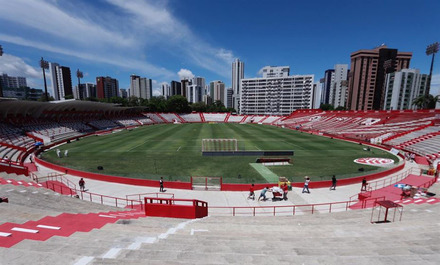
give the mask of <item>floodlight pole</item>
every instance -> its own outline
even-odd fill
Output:
[[[45,69],[48,69],[49,67],[49,66],[48,62],[43,59],[43,57],[41,57],[40,64],[41,69],[42,67],[43,75],[45,91],[45,98],[48,103],[49,100],[47,88],[47,85],[45,73]]]
[[[431,82],[432,78],[432,74],[434,62],[435,55],[439,50],[439,46],[440,46],[439,42],[436,42],[432,44],[427,46],[426,53],[428,56],[432,54],[432,58],[431,62],[428,84],[427,88],[425,92],[425,95],[428,95],[430,92]]]
[[[76,74],[76,75],[78,79],[78,92],[79,96],[78,94],[79,99],[81,99],[82,101],[83,97],[82,96],[83,94],[80,87],[81,83],[80,85],[80,79],[83,78],[83,74],[78,68]]]

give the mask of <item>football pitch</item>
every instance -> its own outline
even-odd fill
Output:
[[[223,183],[263,183],[270,182],[275,176],[286,176],[290,181],[297,182],[303,181],[303,176],[308,175],[313,181],[328,180],[334,174],[340,179],[384,170],[384,168],[354,164],[353,159],[365,157],[373,157],[390,158],[398,161],[397,157],[387,152],[374,148],[369,151],[364,151],[364,146],[339,140],[322,137],[267,125],[222,123],[216,124],[200,123],[202,124],[163,124],[140,127],[132,130],[126,130],[101,136],[91,136],[57,147],[63,152],[68,148],[68,157],[58,158],[54,149],[43,153],[43,159],[56,164],[80,170],[110,175],[149,179],[159,179],[162,175],[165,180],[179,181],[189,181],[191,176],[210,176],[223,177]],[[291,165],[260,167],[251,166],[258,157],[248,156],[218,156],[214,157],[202,156],[202,139],[237,139],[238,150],[293,150],[295,155],[291,157]],[[104,170],[97,170],[98,166],[102,166]],[[363,172],[358,170],[363,167]]]

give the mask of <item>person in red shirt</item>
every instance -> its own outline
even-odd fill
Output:
[[[288,190],[288,186],[286,182],[284,182],[281,186],[282,191],[283,189],[283,199],[285,200],[289,199],[287,198]]]
[[[249,190],[249,195],[247,199],[250,199],[255,200],[254,185],[255,184],[252,184]]]

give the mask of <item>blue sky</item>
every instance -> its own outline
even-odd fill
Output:
[[[323,76],[324,71],[339,63],[350,64],[350,53],[360,49],[369,49],[384,43],[391,48],[412,52],[411,68],[418,68],[424,73],[429,73],[430,57],[425,55],[426,45],[440,40],[439,18],[440,1],[374,0],[367,1],[355,0],[324,1],[250,0],[97,0],[93,1],[79,0],[74,1],[58,0],[0,0],[0,43],[4,50],[4,56],[0,57],[0,72],[27,77],[30,86],[43,88],[42,73],[38,66],[39,57],[70,67],[73,74],[78,68],[86,74],[81,82],[95,82],[96,76],[107,75],[118,79],[121,88],[129,88],[129,74],[136,74],[153,79],[157,95],[160,83],[178,79],[183,76],[204,76],[207,82],[222,79],[229,87],[231,76],[231,63],[235,57],[245,62],[245,77],[256,77],[260,69],[266,65],[291,66],[291,74],[314,74],[316,81]],[[440,57],[434,67],[433,93],[437,95],[440,91]],[[73,86],[78,83],[73,75]]]

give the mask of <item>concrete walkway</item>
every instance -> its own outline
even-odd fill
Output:
[[[248,192],[218,191],[185,190],[177,189],[167,189],[165,181],[166,193],[173,193],[175,198],[182,199],[196,199],[208,202],[208,206],[226,206],[230,207],[235,206],[239,207],[248,206],[270,206],[293,205],[316,204],[321,203],[340,202],[349,200],[351,196],[356,195],[360,190],[360,183],[352,185],[339,186],[333,191],[328,188],[310,189],[311,194],[305,193],[301,193],[302,188],[294,188],[289,192],[287,201],[279,201],[273,202],[270,200],[259,202],[257,199],[259,195],[260,191],[256,190],[256,200],[247,200]],[[86,183],[86,188],[89,192],[114,197],[124,198],[128,195],[146,193],[154,193],[159,192],[159,188],[130,185],[107,182],[89,179],[85,179]],[[413,162],[406,162],[404,169],[382,179],[390,178],[414,168],[419,170],[419,166]],[[54,172],[59,173],[48,168],[38,165],[38,170],[37,175],[42,177]],[[72,175],[66,175],[64,176],[74,183],[78,183],[80,178]],[[272,197],[272,193],[268,193],[268,198]],[[166,198],[170,196],[162,196]],[[130,199],[134,199],[132,196]]]

